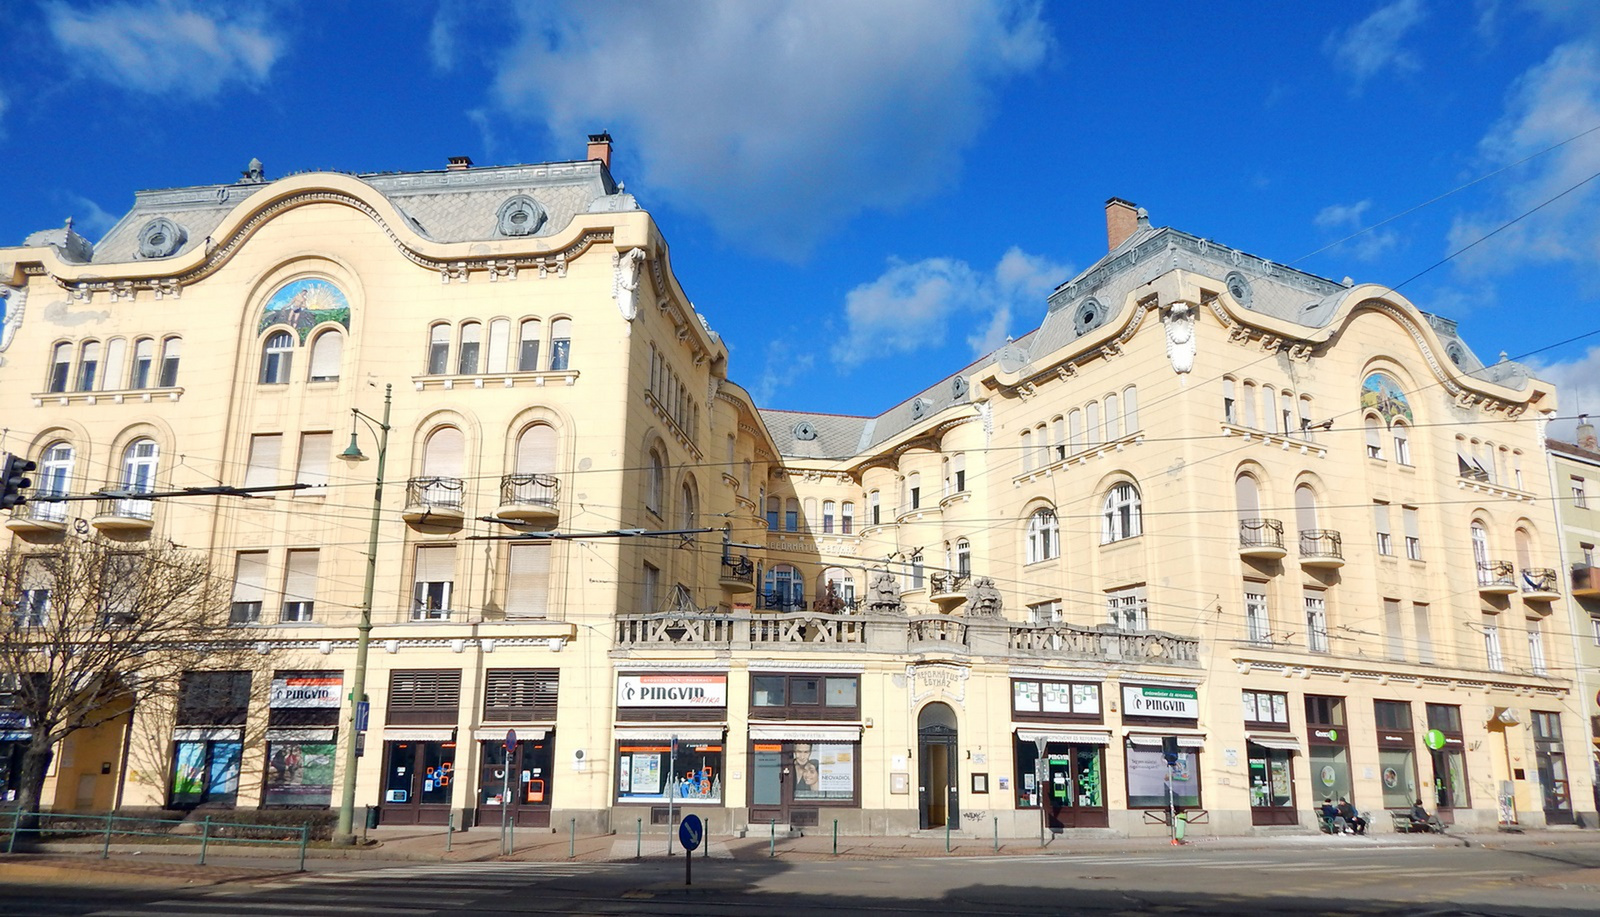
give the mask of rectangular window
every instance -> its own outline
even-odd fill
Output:
[[[1585,485],[1585,478],[1573,475],[1570,479],[1573,504],[1575,508],[1587,508]]]
[[[522,372],[532,372],[537,371],[539,360],[539,355],[542,332],[540,322],[536,320],[526,320],[521,323],[519,331],[518,370]]]
[[[559,689],[559,669],[488,669],[485,674],[484,705],[484,722],[489,723],[509,722],[515,723],[555,719]]]
[[[703,742],[685,742],[678,745],[675,756],[670,739],[631,739],[617,742],[617,802],[666,802],[670,797],[693,803],[720,803],[722,799],[724,750],[723,745]],[[758,745],[758,754],[752,770],[759,768],[761,764]]]
[[[237,625],[259,623],[263,604],[267,569],[267,552],[263,551],[241,552],[236,555],[236,569],[230,609],[229,623]]]
[[[1304,596],[1304,604],[1308,650],[1321,653],[1329,652],[1328,628],[1325,597],[1321,591],[1307,590]]]
[[[854,521],[854,507],[852,502],[847,502],[842,504],[841,509],[841,533],[847,535],[853,533]]]
[[[1148,631],[1148,612],[1144,585],[1107,592],[1109,622],[1119,630],[1127,632]]]
[[[330,475],[330,467],[333,443],[332,434],[327,432],[302,434],[298,465],[296,475],[296,483],[308,485],[308,489],[296,492],[303,495],[325,495]]]
[[[1547,671],[1540,621],[1529,619],[1527,623],[1527,636],[1530,665],[1533,672],[1538,675],[1546,675]]]
[[[1062,605],[1058,599],[1029,605],[1029,624],[1043,624],[1058,623],[1064,621]]]
[[[1423,560],[1420,543],[1420,531],[1419,512],[1417,507],[1409,506],[1402,507],[1406,555],[1410,560],[1417,561]]]
[[[283,602],[280,620],[285,623],[300,623],[313,621],[319,558],[319,550],[288,550],[283,593]]]
[[[1370,459],[1381,460],[1383,456],[1381,443],[1382,429],[1376,417],[1368,417],[1365,421],[1366,445],[1366,456]]]
[[[1013,712],[1019,716],[1046,715],[1101,721],[1102,713],[1100,684],[1094,683],[1023,680],[1013,679]]]
[[[247,488],[277,485],[277,481],[282,439],[280,434],[251,435],[249,447],[248,463],[243,486]]]
[[[823,501],[822,530],[824,534],[830,534],[834,533],[835,526],[836,504],[832,501]]]
[[[390,672],[389,693],[386,709],[386,723],[392,725],[457,725],[459,714],[461,675],[460,669],[425,669],[421,670],[394,670]]]
[[[1389,515],[1389,503],[1382,501],[1374,501],[1373,506],[1377,548],[1379,555],[1393,555]]]
[[[508,550],[508,568],[506,597],[504,607],[506,620],[544,619],[548,614],[548,596],[550,543],[512,543]]]
[[[779,674],[751,674],[751,716],[763,719],[837,720],[858,719],[860,713],[859,690],[859,675]]]
[[[643,565],[640,601],[640,613],[647,614],[655,613],[658,609],[658,599],[660,591],[660,569],[645,561]]]
[[[1243,719],[1247,726],[1289,727],[1287,694],[1275,692],[1242,691]]]
[[[881,524],[881,517],[880,494],[875,491],[869,494],[869,524],[876,526]]]
[[[1267,597],[1263,587],[1253,584],[1255,588],[1247,588],[1245,592],[1245,609],[1247,629],[1247,638],[1251,643],[1260,645],[1270,643],[1270,625],[1268,611]]]
[[[416,549],[411,620],[449,620],[452,605],[454,562],[454,546],[420,546]]]
[[[159,386],[164,387],[176,387],[180,359],[181,339],[171,338],[163,342],[161,370],[159,376]]]
[[[1223,395],[1224,417],[1225,423],[1238,425],[1238,416],[1235,383],[1234,379],[1224,378],[1223,383]]]
[[[1426,603],[1413,603],[1413,609],[1414,627],[1416,638],[1418,661],[1424,664],[1433,664],[1435,660],[1431,632],[1430,608]]]
[[[1180,747],[1176,764],[1169,767],[1162,753],[1161,740],[1155,737],[1131,737],[1128,743],[1126,755],[1128,808],[1165,808],[1170,804],[1186,808],[1201,807],[1200,773],[1197,749]]]
[[[252,676],[249,671],[191,671],[183,674],[180,684],[176,723],[181,726],[243,726],[248,712]]]
[[[133,360],[127,388],[137,390],[148,388],[154,363],[154,353],[155,343],[153,339],[146,338],[135,342]]]
[[[1390,659],[1403,660],[1405,656],[1400,601],[1386,597],[1383,601],[1384,627],[1387,654]]]
[[[1485,644],[1487,667],[1491,672],[1504,672],[1504,659],[1500,641],[1497,619],[1494,615],[1485,614],[1482,626]]]
[[[957,454],[952,460],[955,483],[955,489],[957,493],[966,492],[966,479],[965,458],[964,454]]]

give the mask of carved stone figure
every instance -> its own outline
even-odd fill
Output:
[[[871,610],[879,612],[899,612],[903,609],[898,581],[888,570],[879,570],[874,574],[869,587],[869,596],[868,603]]]
[[[1003,609],[1003,599],[992,578],[986,577],[978,577],[968,591],[968,609],[967,613],[969,617],[997,618],[1001,616]]]
[[[1192,371],[1196,350],[1195,330],[1196,316],[1194,307],[1187,302],[1177,301],[1168,306],[1162,316],[1167,338],[1167,353],[1175,373],[1186,374]]]
[[[617,301],[622,317],[630,322],[637,316],[636,292],[638,287],[640,270],[646,256],[645,251],[639,247],[623,253],[613,255],[613,264],[615,269],[613,294]]]
[[[23,318],[27,296],[27,287],[13,288],[0,283],[0,310],[4,316],[3,323],[0,327],[0,351],[6,350],[19,328]]]

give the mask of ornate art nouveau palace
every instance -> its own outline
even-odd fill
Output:
[[[892,378],[903,400],[874,418],[761,410],[731,378],[727,348],[677,284],[661,230],[609,174],[610,138],[597,134],[584,162],[364,175],[313,173],[149,192],[95,245],[67,227],[0,251],[6,310],[0,395],[6,449],[39,462],[37,492],[114,498],[21,506],[6,524],[12,542],[45,553],[64,538],[166,539],[209,554],[232,599],[216,608],[218,635],[258,649],[255,671],[196,672],[179,704],[150,706],[63,743],[45,793],[55,808],[337,806],[372,513],[379,531],[357,803],[379,805],[384,822],[551,825],[618,831],[665,823],[669,803],[707,816],[713,831],[833,825],[843,832],[1160,833],[1170,799],[1191,813],[1195,834],[1316,830],[1313,808],[1340,795],[1373,812],[1423,799],[1457,826],[1591,822],[1588,768],[1562,748],[1584,737],[1540,419],[1556,407],[1552,389],[1512,362],[1484,366],[1444,320],[1380,286],[1329,281],[1166,227],[1120,199],[1107,203],[1108,253],[1050,295],[1037,330],[941,378]],[[377,419],[394,386],[381,505],[372,505],[376,465],[339,463],[356,409]],[[308,485],[263,495],[141,499],[137,494],[216,485]],[[0,768],[29,727],[14,717],[0,725]],[[373,457],[381,446],[374,419],[356,424],[356,449]]]

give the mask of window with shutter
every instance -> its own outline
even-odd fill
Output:
[[[487,352],[485,362],[487,373],[504,373],[507,368],[510,328],[510,322],[506,319],[497,319],[490,322]]]
[[[453,589],[454,561],[454,545],[432,545],[417,547],[413,591],[412,620],[449,620]]]
[[[154,339],[144,338],[135,342],[132,370],[127,388],[138,390],[149,387],[154,360],[155,344]]]
[[[328,483],[333,442],[332,433],[324,433],[306,433],[302,435],[296,482],[311,486],[312,490],[299,492],[310,495],[324,495]]]
[[[108,342],[106,356],[103,389],[108,390],[118,390],[123,389],[127,355],[127,344],[124,339],[116,338]]]
[[[505,615],[507,620],[542,619],[548,616],[549,559],[551,547],[549,543],[531,543],[509,545],[507,590],[505,604]]]
[[[331,329],[318,335],[312,346],[310,373],[309,381],[316,382],[336,381],[340,378],[342,358],[343,336],[341,332]]]
[[[186,672],[181,678],[176,722],[180,725],[243,725],[247,714],[250,698],[251,673],[247,671],[218,671],[214,672]]]
[[[484,722],[530,722],[540,720],[553,720],[556,716],[559,688],[559,671],[555,669],[490,669],[485,672]]]
[[[281,622],[312,622],[313,616],[319,556],[319,551],[313,550],[290,550],[287,555]]]
[[[282,438],[280,434],[251,435],[247,468],[243,486],[247,488],[272,486],[277,484],[278,471]]]
[[[398,670],[391,672],[388,701],[386,709],[386,723],[393,725],[455,725],[458,719],[461,676],[460,670]]]
[[[163,343],[162,360],[158,384],[162,387],[173,387],[177,386],[177,381],[181,351],[181,339],[175,337],[166,339]]]
[[[250,624],[259,623],[264,596],[267,562],[267,551],[241,552],[236,555],[236,570],[231,602],[229,624]]]

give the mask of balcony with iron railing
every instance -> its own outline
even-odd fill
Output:
[[[1310,529],[1301,531],[1299,535],[1300,562],[1303,567],[1330,569],[1342,567],[1344,563],[1342,552],[1342,537],[1339,531]]]
[[[421,523],[435,525],[459,525],[464,519],[464,483],[460,478],[431,476],[410,478],[407,482],[405,504],[402,516],[408,523]]]
[[[53,496],[62,496],[66,494],[36,493],[30,496],[28,502],[11,510],[10,517],[5,524],[7,529],[25,535],[52,534],[64,531],[67,517],[67,504],[62,502],[38,502],[40,497]]]
[[[1496,596],[1512,595],[1520,590],[1515,577],[1515,567],[1510,561],[1500,560],[1492,560],[1478,563],[1476,567],[1479,593],[1483,595]]]
[[[1587,599],[1600,598],[1600,568],[1586,563],[1577,563],[1571,567],[1571,593],[1574,597]]]
[[[754,564],[745,556],[726,556],[721,559],[719,569],[719,584],[721,588],[733,594],[745,594],[755,591],[754,580]]]
[[[1523,568],[1520,572],[1520,586],[1523,597],[1531,601],[1553,601],[1560,597],[1558,572],[1551,568]]]
[[[790,592],[778,591],[764,591],[757,594],[755,606],[758,610],[786,613],[799,612],[807,610],[807,605],[803,597]]]
[[[1241,520],[1239,526],[1239,543],[1238,552],[1241,557],[1260,559],[1280,559],[1287,554],[1284,539],[1284,529],[1281,520],[1265,518]]]
[[[530,524],[553,524],[559,520],[559,508],[560,480],[552,474],[509,474],[501,478],[499,507],[496,512],[496,517]]]
[[[929,598],[942,612],[949,613],[967,600],[966,590],[971,577],[957,572],[936,572],[929,576],[930,587]]]
[[[155,501],[131,496],[104,497],[96,501],[96,511],[90,522],[94,527],[103,531],[135,532],[151,530],[153,523]]]

